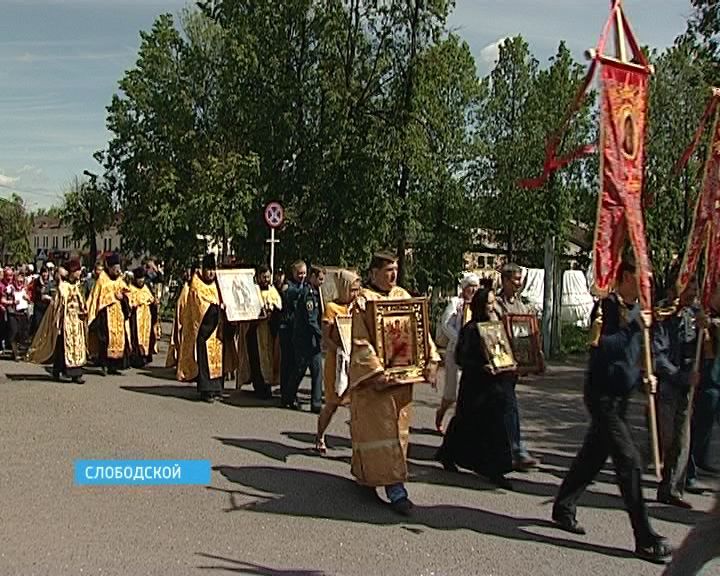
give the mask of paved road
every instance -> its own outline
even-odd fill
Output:
[[[172,381],[172,374],[159,366],[106,378],[90,373],[84,386],[50,382],[41,366],[1,361],[0,372],[0,575],[152,574],[360,575],[660,575],[661,569],[630,556],[631,532],[609,467],[583,498],[579,518],[590,533],[583,538],[554,530],[548,523],[551,499],[580,442],[587,421],[580,398],[581,373],[577,368],[556,367],[542,380],[527,382],[519,388],[525,431],[532,449],[544,459],[542,469],[531,474],[514,474],[515,492],[496,490],[471,474],[449,474],[432,460],[440,439],[430,430],[438,396],[427,387],[418,389],[411,442],[411,495],[418,507],[414,519],[404,520],[360,494],[349,474],[348,412],[340,411],[329,432],[330,453],[325,459],[311,452],[315,416],[287,411],[254,400],[248,392],[233,390],[226,402],[210,405],[196,402],[193,388]],[[74,458],[179,459],[211,459],[214,469],[211,486],[81,487],[72,485]],[[678,545],[690,527],[711,504],[710,496],[689,496],[697,510],[686,511],[650,504],[656,529]],[[651,479],[645,495],[654,496]],[[707,573],[720,574],[717,566]]]

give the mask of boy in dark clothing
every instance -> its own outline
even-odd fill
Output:
[[[640,382],[641,374],[640,368],[643,328],[651,326],[651,313],[642,311],[637,303],[638,289],[634,263],[631,259],[625,258],[619,269],[616,291],[597,303],[592,315],[593,329],[601,328],[591,350],[584,395],[591,422],[582,447],[572,464],[556,496],[552,516],[554,521],[559,528],[575,534],[585,534],[585,529],[576,521],[576,502],[602,468],[609,454],[612,459],[621,493],[631,521],[636,542],[635,552],[638,557],[654,562],[665,562],[670,558],[671,551],[666,541],[651,528],[641,487],[642,461],[632,439],[630,427],[625,419],[629,397]],[[653,375],[648,377],[648,384],[652,389],[657,384]]]

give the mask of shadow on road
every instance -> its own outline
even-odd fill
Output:
[[[197,569],[208,570],[214,570],[238,573],[251,576],[327,576],[327,573],[323,571],[292,569],[277,569],[264,566],[254,563],[231,559],[215,555],[203,553],[196,553],[196,555],[209,560],[230,564],[230,566],[218,565],[200,565]]]
[[[232,510],[241,510],[267,513],[338,520],[378,525],[398,525],[415,534],[423,533],[422,527],[440,530],[468,530],[514,540],[535,542],[571,549],[623,558],[631,557],[631,551],[538,533],[534,529],[548,529],[553,527],[549,521],[535,518],[516,518],[492,512],[460,506],[445,505],[433,506],[416,506],[412,519],[403,521],[387,507],[378,505],[376,497],[370,497],[351,480],[328,473],[290,468],[218,466],[214,468],[228,480],[241,486],[266,493],[268,496],[248,495],[246,503],[238,503],[235,497]]]
[[[144,386],[121,386],[120,388],[128,391],[167,397],[173,397],[191,401],[198,401],[197,388],[193,385],[176,384],[178,385]]]

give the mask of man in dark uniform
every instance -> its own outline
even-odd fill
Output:
[[[293,402],[308,366],[311,376],[311,412],[320,413],[322,406],[322,356],[321,345],[322,335],[321,320],[323,311],[320,290],[324,280],[325,271],[320,267],[311,266],[308,283],[303,287],[297,300],[293,333],[293,346],[295,353],[295,374],[293,382],[293,387],[290,392]]]
[[[292,409],[298,410],[296,398],[297,389],[293,389],[296,370],[295,352],[293,346],[293,338],[296,304],[298,298],[304,286],[307,273],[307,267],[304,261],[296,261],[292,267],[292,277],[289,281],[287,289],[282,292],[282,317],[279,329],[279,338],[281,358],[280,376],[281,398],[281,406]]]
[[[597,303],[592,314],[593,334],[596,338],[592,345],[584,395],[591,422],[582,447],[566,476],[555,499],[552,517],[558,527],[574,534],[585,534],[585,529],[576,521],[576,502],[600,471],[609,455],[612,459],[621,493],[631,521],[636,543],[635,554],[642,559],[662,563],[669,559],[671,551],[666,541],[651,528],[642,491],[642,462],[633,441],[630,427],[625,419],[629,397],[640,382],[643,329],[650,326],[652,318],[650,313],[641,311],[637,303],[638,287],[634,261],[626,256],[619,269],[616,291]],[[657,382],[651,374],[647,379],[649,387],[654,388]]]
[[[697,385],[698,375],[695,371],[695,358],[698,334],[697,319],[699,309],[696,302],[698,287],[696,279],[692,279],[680,297],[677,309],[663,315],[662,320],[656,323],[654,331],[655,364],[659,382],[659,416],[663,457],[662,480],[658,486],[657,499],[663,503],[688,509],[693,507],[683,498],[690,452],[690,416],[689,407],[691,387]],[[669,301],[662,304],[673,305],[674,294],[671,290]]]

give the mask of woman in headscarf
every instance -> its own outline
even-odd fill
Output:
[[[335,279],[338,295],[335,300],[326,304],[322,321],[323,331],[323,340],[325,344],[324,386],[325,404],[319,415],[316,442],[316,450],[324,455],[327,451],[324,436],[334,414],[340,405],[346,405],[349,401],[349,395],[344,393],[347,389],[347,371],[349,366],[350,350],[345,348],[349,342],[344,345],[336,323],[336,317],[349,317],[353,305],[360,292],[361,285],[359,276],[353,272],[343,269]]]
[[[482,290],[475,293],[471,305],[472,319],[460,331],[455,353],[456,362],[462,370],[456,412],[450,423],[442,445],[436,456],[446,470],[455,471],[459,467],[471,470],[487,478],[499,487],[511,489],[511,483],[504,475],[512,470],[512,455],[510,441],[505,423],[505,414],[507,407],[507,387],[512,385],[513,372],[491,373],[490,360],[486,354],[477,324],[481,322],[496,320],[494,309],[495,297],[493,290]]]
[[[441,318],[439,327],[447,342],[445,358],[445,381],[441,403],[436,413],[436,428],[439,432],[443,432],[443,421],[447,410],[455,404],[457,398],[458,382],[458,367],[455,361],[455,350],[460,331],[470,318],[469,316],[470,304],[480,284],[480,278],[475,273],[467,273],[462,279],[460,285],[461,291],[460,296],[451,298]]]

